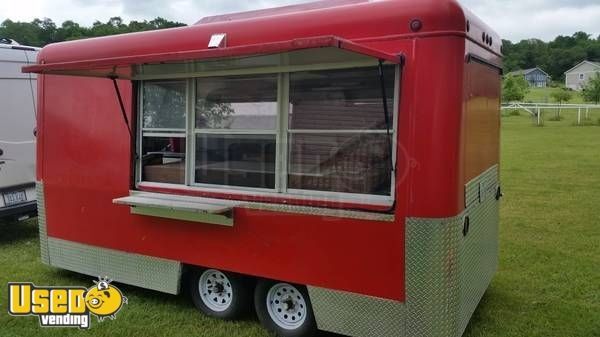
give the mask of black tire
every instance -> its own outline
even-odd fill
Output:
[[[189,272],[187,279],[187,290],[196,308],[208,316],[226,320],[233,320],[242,318],[250,312],[252,305],[252,298],[253,284],[252,280],[237,274],[233,273],[216,270],[224,275],[231,287],[231,301],[229,305],[226,309],[221,311],[215,310],[207,305],[204,301],[200,289],[199,282],[205,272],[209,272],[214,269],[195,269]]]
[[[313,337],[318,331],[312,308],[306,287],[298,285],[288,284],[301,294],[306,305],[306,316],[303,322],[300,326],[292,328],[284,328],[278,324],[269,312],[267,305],[269,291],[274,287],[283,283],[281,282],[266,280],[259,280],[254,291],[254,301],[256,313],[262,325],[268,330],[278,337]]]

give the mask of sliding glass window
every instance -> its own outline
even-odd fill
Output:
[[[292,73],[290,77],[289,144],[288,189],[379,195],[391,195],[391,139],[387,138],[387,129],[393,130],[393,115],[388,115],[387,124],[383,103],[381,86],[377,68],[364,68],[360,69],[304,72]],[[393,112],[395,73],[395,67],[386,67],[384,73],[388,108],[388,112]]]
[[[141,169],[141,179],[144,181],[160,183],[185,184],[186,146],[186,81],[150,81],[144,83],[142,94],[142,110]]]
[[[278,104],[277,96],[278,90],[278,75],[261,75],[259,76],[239,76],[202,78],[196,80],[195,121],[195,167],[194,182],[203,184],[271,189],[275,189],[276,173],[276,147]]]
[[[146,81],[142,83],[141,96],[141,182],[183,184],[200,188],[219,188],[263,191],[277,193],[323,196],[335,195],[388,197],[392,195],[393,138],[395,134],[394,108],[396,89],[396,66],[384,66],[383,71],[384,89],[378,67],[307,71],[286,73],[236,76],[204,77],[184,80]],[[384,107],[384,90],[388,116]]]

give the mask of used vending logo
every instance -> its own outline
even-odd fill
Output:
[[[105,318],[116,319],[116,315],[127,301],[119,289],[110,283],[113,281],[100,277],[98,281],[94,281],[95,285],[88,289],[81,287],[38,287],[30,283],[8,283],[9,288],[8,311],[11,316],[38,316],[41,327],[76,327],[87,330],[90,326],[90,318],[93,313],[101,323]]]

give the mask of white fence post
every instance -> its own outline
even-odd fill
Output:
[[[589,120],[589,107],[586,107],[586,120]]]
[[[537,106],[537,125],[540,126],[541,124],[541,110],[539,106]]]
[[[578,111],[578,125],[581,125],[581,108],[579,108]]]

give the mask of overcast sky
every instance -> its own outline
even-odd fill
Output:
[[[308,0],[257,0],[253,1],[227,0],[23,0],[0,0],[0,21],[9,18],[14,21],[30,21],[34,18],[50,18],[59,24],[68,18],[84,25],[89,25],[96,20],[105,21],[114,16],[121,16],[125,21],[151,19],[160,16],[170,20],[192,24],[205,15],[221,14],[304,2]],[[577,31],[585,31],[597,37],[600,33],[600,0],[461,0],[464,4],[482,18],[501,34],[503,38],[515,41],[528,38],[539,38],[543,40],[551,40],[558,35],[571,35]]]

